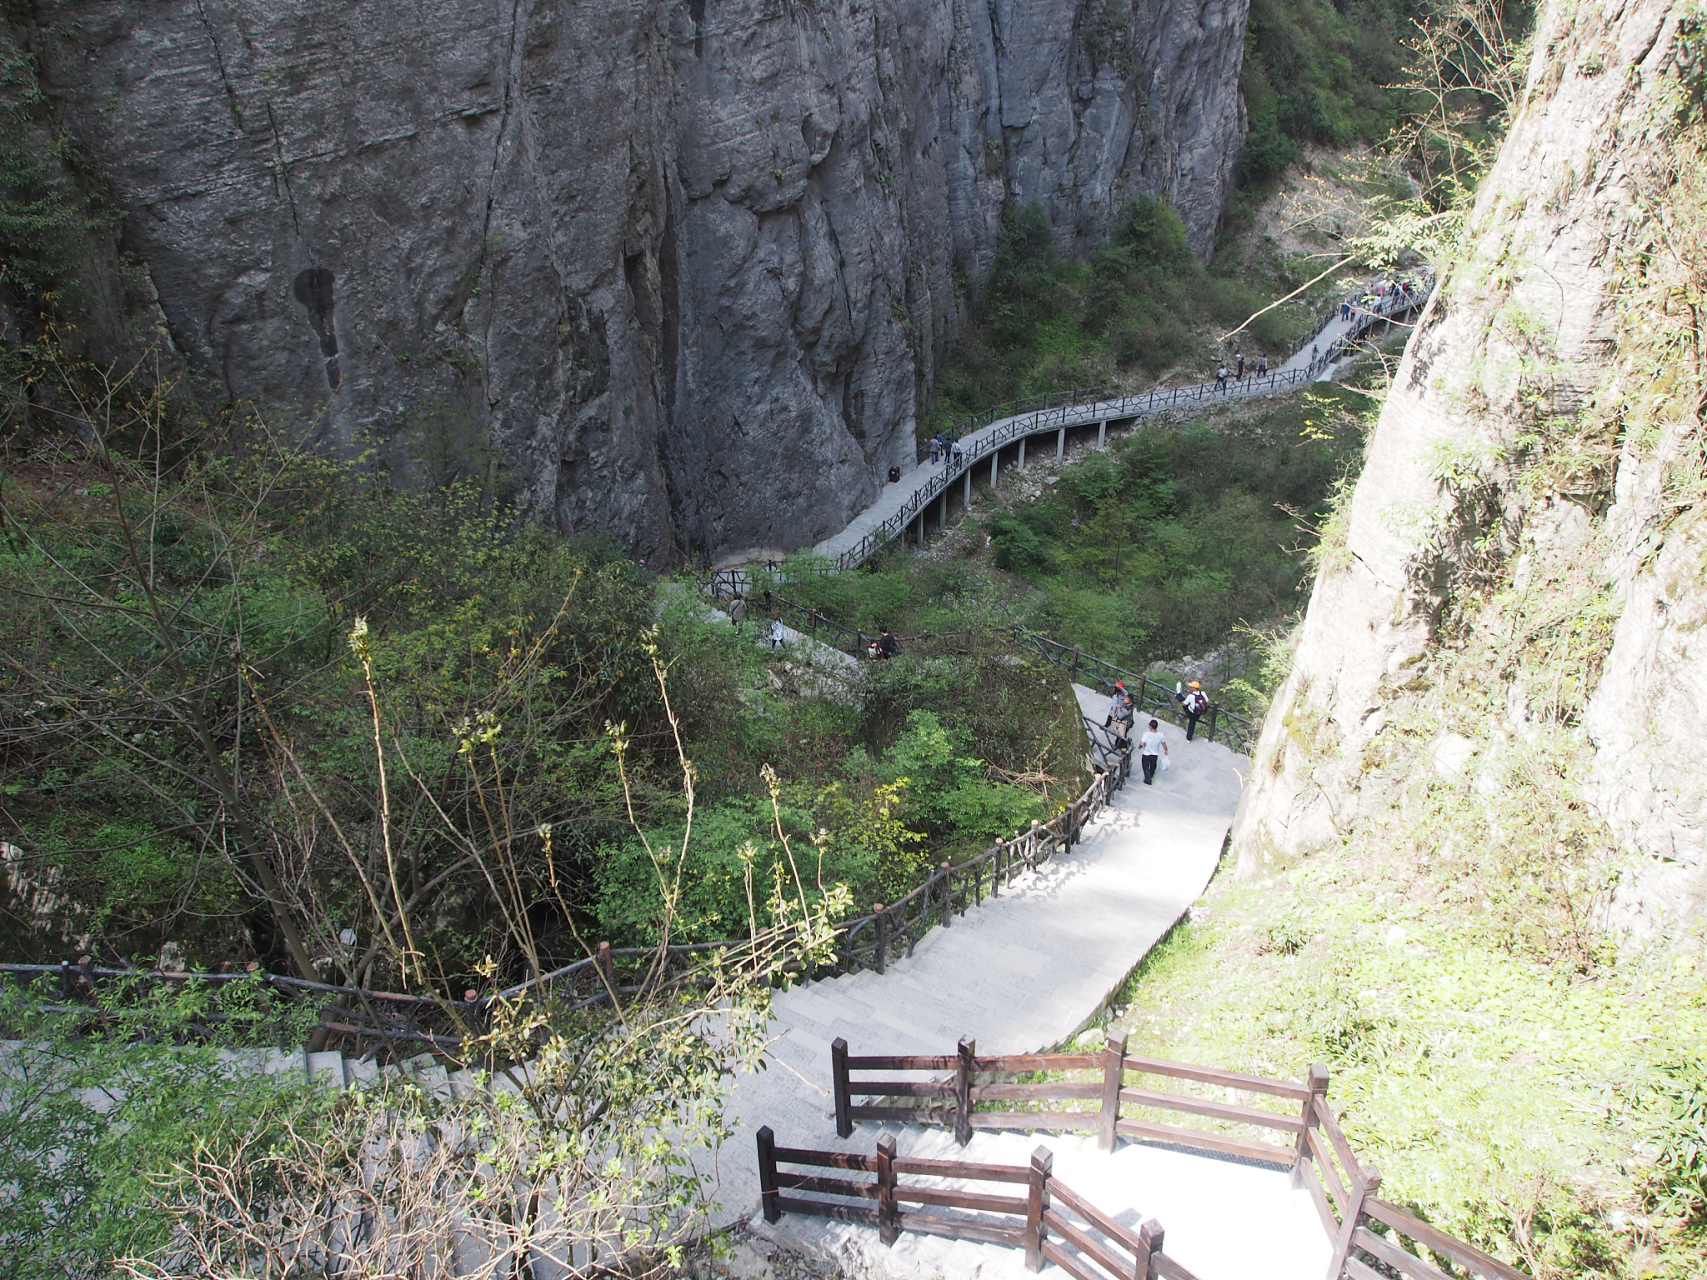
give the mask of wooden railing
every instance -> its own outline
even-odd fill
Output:
[[[87,956],[75,964],[0,964],[0,977],[44,986],[49,999],[99,1012],[95,986],[104,981],[170,985],[200,982],[216,988],[251,977],[285,1004],[312,1000],[324,1005],[323,1027],[361,1043],[389,1044],[460,1058],[468,1038],[488,1028],[495,1003],[548,994],[557,1008],[570,1012],[612,1002],[612,996],[634,995],[696,980],[706,969],[790,940],[783,936],[666,946],[615,948],[602,941],[593,954],[492,993],[393,993],[257,971],[246,973],[184,973],[99,967]],[[1055,815],[959,864],[941,863],[920,886],[890,904],[877,904],[871,913],[837,923],[832,956],[804,976],[817,978],[867,967],[883,973],[892,960],[908,954],[930,928],[951,927],[954,919],[1000,893],[1019,875],[1068,852],[1131,774],[1127,754],[1103,750],[1103,763],[1084,792]]]
[[[1291,1172],[1292,1187],[1306,1189],[1333,1249],[1329,1280],[1390,1280],[1394,1272],[1418,1280],[1453,1280],[1452,1267],[1489,1280],[1525,1280],[1521,1272],[1375,1195],[1381,1180],[1378,1170],[1359,1161],[1327,1099],[1329,1076],[1326,1066],[1315,1065],[1299,1083],[1127,1054],[1125,1036],[1114,1035],[1100,1052],[977,1056],[975,1042],[963,1038],[954,1055],[850,1055],[845,1039],[831,1044],[832,1089],[838,1137],[849,1138],[858,1120],[950,1126],[963,1147],[978,1129],[1077,1131],[1096,1133],[1101,1149],[1112,1152],[1121,1137],[1262,1162]],[[1186,1090],[1143,1086],[1142,1077],[1169,1083],[1211,1087],[1236,1100]],[[1012,1077],[1039,1073],[1082,1076],[1017,1083]],[[1192,1124],[1160,1123],[1157,1115],[1188,1118]]]
[[[901,1157],[892,1133],[879,1137],[874,1155],[778,1147],[768,1125],[757,1133],[761,1204],[766,1221],[774,1224],[790,1212],[874,1225],[883,1244],[892,1245],[902,1231],[1024,1248],[1028,1270],[1037,1271],[1051,1261],[1078,1280],[1196,1280],[1192,1273],[1164,1252],[1164,1231],[1152,1218],[1133,1231],[1054,1176],[1052,1153],[1040,1145],[1026,1167]],[[871,1175],[865,1179],[788,1171],[784,1165]],[[1005,1195],[965,1187],[966,1183],[1025,1188],[1025,1195]],[[935,1214],[905,1208],[908,1204],[955,1211]]]

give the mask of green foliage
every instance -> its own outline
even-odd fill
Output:
[[[1427,6],[1424,0],[1253,0],[1248,20],[1241,86],[1251,125],[1240,158],[1240,179],[1247,183],[1271,179],[1301,154],[1301,144],[1311,143],[1338,149],[1382,141],[1396,124],[1401,104],[1390,87],[1398,82],[1406,62],[1405,40],[1411,20]]]
[[[1220,888],[1155,950],[1122,994],[1132,1051],[1297,1079],[1312,1062],[1326,1062],[1334,1074],[1330,1096],[1355,1146],[1384,1173],[1383,1196],[1538,1276],[1696,1275],[1702,1241],[1669,1235],[1654,1249],[1662,1203],[1677,1225],[1698,1213],[1703,1091],[1695,1056],[1707,1026],[1707,995],[1689,963],[1635,953],[1583,977],[1501,945],[1473,913],[1434,899],[1409,871],[1405,890],[1364,864],[1323,860],[1263,883]]]
[[[555,827],[558,867],[547,866],[537,838],[505,836],[501,858],[518,857],[517,884],[565,914],[608,823],[622,816],[605,722],[643,729],[662,713],[640,637],[651,621],[648,589],[632,564],[561,543],[492,502],[482,477],[417,494],[391,489],[357,467],[322,462],[263,440],[243,451],[207,452],[162,475],[134,457],[78,458],[42,448],[0,494],[10,538],[0,550],[0,591],[5,592],[0,699],[8,723],[33,726],[27,746],[8,755],[5,776],[26,872],[82,917],[50,924],[104,951],[149,959],[172,940],[192,965],[254,958],[302,969],[308,944],[280,931],[318,932],[319,954],[342,955],[330,940],[346,924],[368,940],[395,937],[385,913],[416,910],[442,970],[467,975],[484,954],[505,954],[507,921],[490,900],[493,882],[457,830],[494,833],[481,802],[501,804],[512,832]],[[253,851],[264,848],[308,870],[312,889],[296,899],[267,887]],[[398,980],[380,946],[351,960],[367,983]],[[382,836],[381,779],[410,801]],[[358,618],[365,625],[364,672],[345,641]],[[483,726],[481,753],[458,751],[474,723]],[[15,954],[41,944],[19,930],[8,941]]]
[[[1264,621],[1288,613],[1308,566],[1288,551],[1303,528],[1325,518],[1337,479],[1360,458],[1361,432],[1350,425],[1335,433],[1315,432],[1299,413],[1319,414],[1316,405],[1281,402],[1228,420],[1177,425],[1141,425],[1106,453],[1094,453],[1064,471],[1052,492],[988,520],[995,566],[1012,571],[1041,591],[1030,617],[1058,638],[1125,665],[1140,667],[1149,661],[1213,649],[1245,622]],[[1335,389],[1323,397],[1337,406],[1350,401],[1352,392]]]
[[[973,755],[968,731],[949,731],[931,711],[916,710],[908,713],[906,729],[885,754],[880,769],[907,781],[906,819],[940,841],[948,839],[983,848],[1049,816],[1045,804],[1035,792],[987,777],[987,763]]]
[[[214,990],[193,984],[173,990],[105,980],[97,1009],[67,1009],[15,984],[0,985],[0,1023],[14,1039],[0,1054],[0,1255],[8,1275],[27,1280],[109,1276],[112,1259],[158,1252],[170,1239],[173,1220],[160,1201],[193,1158],[226,1159],[241,1142],[280,1135],[289,1127],[313,1129],[323,1116],[326,1094],[307,1089],[301,1077],[264,1075],[264,1045],[300,1042],[317,1011],[309,1007],[281,1011],[258,985],[246,979]],[[193,1032],[194,1043],[175,1043]]]
[[[1207,371],[1212,358],[1201,328],[1206,319],[1232,329],[1271,299],[1235,279],[1211,275],[1191,251],[1178,216],[1164,200],[1145,194],[1127,205],[1106,243],[1081,262],[1061,255],[1043,207],[1034,204],[1006,214],[994,266],[974,296],[973,310],[960,342],[939,375],[936,404],[920,428],[922,438],[975,412],[1024,396],[1090,386],[1120,375],[1153,374],[1195,360]],[[1288,347],[1299,322],[1290,312],[1276,310],[1254,320],[1247,341],[1252,349],[1278,353]]]

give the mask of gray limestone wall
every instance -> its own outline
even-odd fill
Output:
[[[607,530],[632,552],[654,557],[817,542],[873,499],[890,465],[913,465],[916,421],[964,305],[963,282],[988,267],[1004,207],[1041,201],[1065,243],[1091,245],[1134,193],[1160,192],[1178,207],[1197,251],[1208,252],[1243,134],[1239,73],[1247,0],[402,0],[384,5],[292,0],[38,0],[9,34],[33,51],[54,118],[99,172],[122,215],[121,249],[139,296],[189,370],[203,402],[252,401],[342,446],[371,440],[396,473],[440,478],[490,442],[533,515],[562,531]]]
[[[1525,104],[1480,191],[1461,260],[1451,264],[1398,367],[1350,505],[1345,554],[1315,582],[1291,673],[1267,718],[1232,838],[1242,874],[1255,875],[1299,857],[1336,848],[1369,817],[1394,806],[1407,780],[1382,769],[1384,734],[1429,699],[1438,661],[1456,641],[1441,625],[1508,583],[1595,581],[1619,618],[1580,721],[1589,754],[1581,792],[1623,853],[1613,919],[1645,932],[1682,938],[1707,915],[1707,664],[1698,636],[1707,616],[1707,551],[1698,496],[1699,417],[1672,407],[1656,345],[1677,319],[1652,300],[1699,268],[1699,242],[1660,227],[1654,190],[1677,190],[1666,130],[1693,54],[1677,46],[1685,6],[1658,0],[1602,6],[1543,5]],[[1488,669],[1472,713],[1475,737],[1445,735],[1434,750],[1434,771],[1471,777],[1535,731],[1525,684],[1552,677],[1519,667],[1514,676]],[[1490,555],[1503,563],[1492,587],[1477,581]],[[1534,452],[1536,436],[1556,438],[1554,463]],[[1676,206],[1697,218],[1703,202],[1692,194]],[[1532,806],[1534,796],[1510,793],[1503,803]],[[1454,458],[1477,474],[1450,479]]]

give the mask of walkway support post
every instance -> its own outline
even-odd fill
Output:
[[[955,1128],[955,1138],[958,1145],[963,1147],[970,1143],[972,1135],[971,1112],[971,1090],[972,1070],[976,1047],[975,1040],[963,1036],[958,1042],[955,1090],[956,1113]]]
[[[852,1128],[848,1067],[848,1046],[845,1038],[837,1037],[831,1045],[833,1090],[837,1136],[843,1139],[851,1138]]]
[[[972,474],[969,466],[965,471],[964,479],[963,504],[965,508],[969,509],[972,493]]]
[[[1340,1228],[1326,1280],[1343,1280],[1354,1234],[1363,1225],[1365,1201],[1380,1187],[1381,1176],[1377,1168],[1364,1169],[1356,1165],[1346,1170],[1351,1182]]]
[[[1064,426],[1058,430],[1056,457],[1058,462],[1064,459],[1064,453],[1066,429]]]
[[[1098,434],[1097,444],[1099,449],[1106,447],[1106,440],[1107,420],[1097,422]]]
[[[1134,1280],[1157,1280],[1158,1270],[1155,1258],[1163,1252],[1165,1235],[1163,1229],[1155,1219],[1149,1219],[1142,1224],[1138,1233],[1139,1246],[1135,1253]]]
[[[880,1240],[885,1246],[892,1246],[898,1238],[900,1230],[900,1218],[897,1199],[897,1177],[894,1167],[897,1145],[895,1135],[886,1132],[878,1140],[876,1151],[877,1214]]]
[[[1099,1149],[1109,1152],[1115,1151],[1121,1092],[1124,1080],[1124,1060],[1126,1053],[1127,1038],[1123,1033],[1108,1037],[1105,1053],[1104,1070],[1104,1084],[1099,1141]]]
[[[1022,435],[1019,440],[1018,453],[1018,468],[1022,470],[1025,468],[1026,448],[1027,439]]]
[[[776,1165],[774,1150],[774,1134],[769,1126],[763,1126],[757,1134],[758,1169],[763,1215],[766,1221],[773,1224],[779,1221],[781,1216],[780,1197],[777,1186]]]
[[[1027,1216],[1024,1234],[1026,1268],[1033,1272],[1041,1271],[1043,1264],[1042,1246],[1045,1236],[1044,1213],[1049,1206],[1048,1182],[1052,1173],[1052,1154],[1047,1148],[1040,1146],[1033,1152],[1030,1162],[1028,1185]]]
[[[1295,1190],[1304,1186],[1305,1163],[1311,1156],[1308,1140],[1309,1130],[1319,1126],[1320,1107],[1324,1103],[1329,1084],[1329,1068],[1324,1064],[1313,1064],[1309,1069],[1305,1083],[1311,1094],[1302,1104],[1301,1117],[1304,1126],[1299,1133],[1291,1174],[1291,1185]]]
[[[1000,446],[999,444],[992,450],[991,461],[990,483],[993,489],[997,485],[998,474]]]

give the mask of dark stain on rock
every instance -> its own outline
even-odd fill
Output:
[[[337,341],[334,326],[334,273],[324,268],[312,268],[300,272],[295,278],[293,286],[294,297],[304,306],[311,324],[318,338],[330,387],[335,392],[340,382]]]

